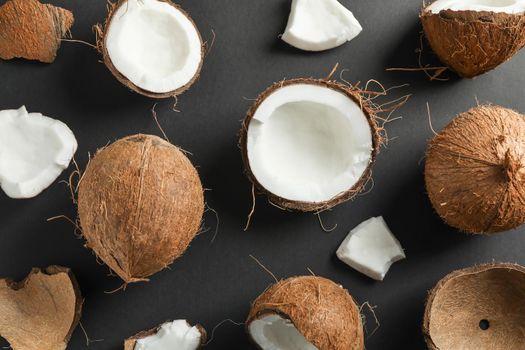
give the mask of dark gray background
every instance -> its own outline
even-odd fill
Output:
[[[35,266],[58,264],[72,267],[85,298],[82,323],[91,338],[105,341],[90,344],[90,349],[120,349],[124,338],[169,319],[187,318],[203,324],[209,332],[223,319],[244,322],[252,300],[272,282],[272,278],[253,262],[249,254],[256,256],[279,277],[308,274],[307,268],[343,284],[360,304],[368,300],[374,306],[382,327],[366,341],[367,349],[425,349],[420,327],[427,291],[443,276],[454,269],[494,260],[525,263],[523,229],[491,237],[468,237],[448,227],[434,214],[424,191],[423,166],[426,143],[431,136],[425,102],[430,104],[435,129],[441,129],[457,114],[475,105],[477,99],[525,111],[523,95],[525,55],[520,54],[496,70],[474,80],[451,79],[447,82],[429,82],[423,73],[384,72],[386,67],[416,67],[420,27],[418,16],[421,0],[343,0],[365,28],[356,39],[335,50],[322,53],[304,53],[286,46],[277,38],[285,26],[290,0],[180,0],[182,6],[191,13],[205,39],[211,39],[212,28],[217,35],[214,47],[206,59],[200,80],[179,99],[180,114],[171,111],[172,100],[160,101],[157,107],[159,119],[172,142],[193,153],[191,160],[198,166],[206,191],[206,200],[220,215],[219,233],[214,243],[210,244],[216,222],[213,213],[206,213],[205,225],[213,230],[197,237],[186,254],[168,269],[152,277],[151,282],[131,285],[125,291],[109,295],[103,292],[119,287],[120,279],[108,276],[108,268],[97,263],[93,255],[73,233],[72,225],[62,221],[46,222],[47,218],[61,214],[76,216],[66,186],[57,182],[38,197],[27,200],[13,200],[0,193],[0,275],[21,279]],[[339,225],[332,233],[323,233],[314,215],[279,211],[259,196],[251,228],[247,233],[242,230],[251,205],[251,186],[243,174],[237,139],[240,122],[255,96],[276,80],[303,76],[325,77],[337,61],[348,70],[344,78],[353,82],[378,79],[387,87],[407,83],[411,85],[393,92],[393,98],[410,92],[414,96],[396,115],[404,118],[388,125],[389,136],[394,139],[381,152],[374,170],[375,187],[372,192],[322,214],[326,226]],[[121,137],[138,132],[160,134],[149,112],[155,101],[129,91],[118,83],[101,62],[99,54],[87,45],[65,42],[60,50],[56,62],[50,65],[18,60],[0,63],[0,109],[17,108],[25,104],[30,112],[40,112],[66,122],[75,133],[79,143],[76,159],[83,168],[89,153]],[[361,221],[382,214],[406,250],[408,259],[394,265],[384,282],[374,282],[338,261],[333,253],[349,230]],[[74,38],[94,42],[91,25],[104,20],[107,8],[104,0],[57,1],[51,2],[74,11],[76,22],[72,31]],[[218,328],[208,349],[252,349],[242,326],[225,324]],[[78,327],[70,343],[69,349],[86,349],[84,337]],[[368,317],[368,329],[374,329],[373,321]]]

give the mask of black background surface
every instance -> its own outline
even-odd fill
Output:
[[[385,67],[416,67],[420,27],[418,16],[421,0],[343,0],[365,28],[356,39],[337,49],[322,53],[306,53],[290,48],[277,38],[286,24],[290,0],[180,0],[181,4],[194,18],[205,40],[211,40],[213,28],[217,36],[212,51],[206,58],[200,81],[179,98],[178,113],[171,111],[172,99],[160,101],[156,108],[160,121],[172,142],[193,153],[191,159],[198,168],[207,191],[206,200],[220,215],[219,234],[211,244],[216,219],[211,211],[205,215],[205,225],[212,230],[197,237],[186,254],[169,268],[153,276],[150,282],[127,286],[127,290],[109,295],[104,293],[120,286],[120,279],[108,276],[108,267],[97,264],[93,255],[74,234],[72,226],[64,221],[45,222],[47,218],[61,214],[76,216],[66,186],[57,182],[35,199],[13,200],[0,193],[0,275],[21,279],[35,266],[64,265],[73,268],[85,298],[82,323],[91,338],[105,340],[90,344],[89,349],[122,349],[122,339],[167,320],[183,318],[202,323],[209,332],[223,319],[244,322],[252,300],[273,281],[250,257],[250,253],[258,258],[279,277],[308,274],[307,268],[344,285],[360,303],[368,301],[374,306],[382,327],[366,341],[366,349],[425,349],[420,327],[427,291],[443,276],[454,269],[494,260],[525,263],[523,229],[491,237],[468,237],[448,227],[435,215],[425,194],[423,178],[424,151],[431,135],[425,103],[430,105],[435,129],[440,130],[458,113],[473,107],[478,99],[525,111],[525,101],[523,97],[525,55],[521,53],[498,69],[474,80],[462,80],[452,77],[448,82],[429,82],[423,73],[386,72]],[[375,185],[372,192],[322,214],[326,226],[339,225],[330,234],[322,231],[314,215],[281,211],[268,204],[264,197],[257,197],[257,208],[249,232],[242,232],[251,204],[251,187],[243,172],[237,138],[240,122],[255,97],[273,82],[285,78],[326,76],[336,62],[349,70],[343,77],[352,82],[376,79],[388,87],[407,83],[411,85],[392,92],[394,98],[410,92],[414,96],[396,115],[404,118],[388,125],[391,142],[382,149],[374,169]],[[138,132],[160,134],[149,112],[155,101],[128,91],[106,69],[96,51],[83,44],[64,42],[53,65],[17,60],[0,63],[0,109],[17,108],[25,104],[30,112],[40,112],[66,122],[74,132],[80,144],[76,158],[83,169],[89,153],[121,137]],[[383,282],[374,282],[338,261],[334,252],[350,229],[365,219],[382,214],[406,250],[407,260],[395,264]],[[74,11],[76,22],[72,31],[74,38],[94,42],[91,25],[104,20],[107,8],[104,0],[50,1]],[[243,327],[226,323],[217,329],[208,349],[252,349]],[[70,343],[69,349],[86,349],[83,333],[77,328]],[[368,330],[375,328],[368,314]],[[66,179],[69,169],[60,177]]]

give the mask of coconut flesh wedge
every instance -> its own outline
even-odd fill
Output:
[[[144,95],[156,98],[175,96],[187,90],[199,76],[203,61],[203,43],[199,32],[190,16],[177,5],[169,1],[151,0],[122,0],[111,8],[104,30],[98,25],[99,39],[98,46],[103,55],[105,64],[119,81],[131,89]]]
[[[363,30],[360,24],[351,12],[336,0],[293,0],[290,14],[287,26],[282,36],[282,40],[294,47],[308,51],[321,51],[331,49],[339,46],[356,37]]]
[[[192,326],[185,320],[176,320],[171,322],[167,322],[156,328],[148,331],[141,332],[134,336],[127,339],[124,344],[124,350],[169,350],[173,349],[182,350],[195,350],[201,347],[206,342],[206,331],[199,325]]]

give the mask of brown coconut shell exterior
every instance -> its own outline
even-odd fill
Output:
[[[78,195],[78,211],[83,234],[86,240],[86,246],[90,248],[119,276],[127,283],[141,281],[171,264],[176,258],[183,254],[198,231],[201,223],[204,207],[203,189],[197,171],[186,156],[174,145],[156,136],[138,134],[121,139],[107,147],[98,151],[89,163],[80,183]]]
[[[500,350],[523,349],[525,342],[525,335],[523,331],[525,325],[525,268],[516,264],[502,263],[477,266],[456,271],[448,275],[439,282],[430,293],[426,305],[423,324],[423,331],[429,350],[476,350],[483,349]],[[480,320],[488,320],[488,329],[484,330],[480,328]]]
[[[525,45],[525,14],[510,14],[479,11],[458,11],[444,10],[435,14],[423,8],[420,17],[425,35],[433,50],[443,63],[460,76],[466,78],[471,78],[489,71],[508,60]]]
[[[104,63],[109,70],[118,81],[131,90],[145,96],[153,98],[160,99],[178,96],[190,88],[198,79],[203,65],[206,49],[200,33],[192,17],[179,5],[167,0],[157,0],[169,4],[175,8],[188,18],[195,28],[198,34],[201,45],[201,60],[196,74],[183,86],[175,90],[163,93],[156,93],[140,88],[119,72],[112,62],[106,46],[106,39],[108,30],[114,15],[121,6],[126,6],[127,0],[120,0],[116,4],[108,1],[108,14],[104,24],[98,24],[94,26],[94,30],[97,36],[97,50],[101,53]]]
[[[257,298],[252,305],[246,324],[248,333],[251,322],[268,314],[277,314],[284,318],[289,319],[300,333],[312,344],[320,350],[364,350],[364,341],[362,321],[357,305],[346,289],[330,280],[325,278],[313,276],[302,276],[289,278],[272,285]]]
[[[152,329],[146,331],[142,331],[124,341],[124,350],[134,350],[137,341],[139,340],[155,334],[159,331],[161,325],[160,325]],[[207,336],[206,330],[199,324],[195,325],[199,331],[201,335],[201,340],[200,344],[198,348],[202,348],[206,342]],[[192,325],[188,322],[187,322],[190,327]]]
[[[239,145],[242,155],[246,174],[249,179],[257,188],[259,192],[266,195],[271,202],[282,208],[310,212],[320,211],[332,208],[353,198],[364,189],[366,184],[372,176],[372,167],[379,152],[381,141],[380,130],[376,122],[374,109],[366,103],[358,91],[348,86],[335,81],[309,78],[301,78],[297,79],[286,80],[275,83],[262,93],[258,97],[249,110],[242,124]],[[367,118],[371,130],[373,147],[369,164],[358,181],[353,187],[329,200],[325,202],[313,202],[295,201],[280,197],[265,188],[258,181],[251,169],[248,156],[247,143],[247,136],[250,123],[262,102],[278,89],[294,84],[310,84],[328,88],[344,94],[359,105]]]
[[[51,63],[55,60],[57,51],[61,45],[61,40],[69,31],[74,21],[73,13],[62,8],[53,6],[49,4],[43,4],[36,0],[10,0],[0,7],[0,58],[7,60],[15,58],[23,58],[31,60],[37,60],[46,63]]]
[[[80,319],[83,300],[81,296],[77,281],[69,268],[57,266],[51,266],[45,269],[33,268],[29,275],[21,282],[15,282],[9,279],[0,279],[0,336],[6,339],[13,350],[64,350],[72,334]]]
[[[425,171],[426,188],[433,207],[446,223],[468,233],[494,233],[516,228],[525,222],[525,118],[515,111],[498,106],[482,105],[461,114],[456,118],[430,142],[427,152]]]

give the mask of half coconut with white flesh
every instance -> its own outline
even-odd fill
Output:
[[[175,320],[163,324],[151,330],[141,332],[125,340],[124,345],[124,350],[169,350],[173,349],[182,350],[195,350],[200,348],[206,342],[206,330],[199,324],[193,326],[186,320]]]
[[[155,98],[163,98],[176,96],[189,89],[199,76],[202,67],[204,56],[204,45],[200,34],[191,16],[179,6],[167,0],[122,0],[111,6],[104,28],[99,24],[95,28],[98,34],[97,46],[103,57],[104,63],[116,78],[124,85],[138,93]]]
[[[509,59],[525,45],[525,0],[436,0],[422,10],[420,16],[426,38],[433,50],[443,63],[462,77],[471,78],[491,70]]]
[[[373,111],[356,91],[338,82],[312,79],[295,79],[276,83],[260,95],[249,111],[243,123],[240,143],[247,175],[254,185],[263,193],[267,194],[271,202],[283,208],[305,211],[316,211],[333,207],[353,197],[363,189],[371,175],[371,168],[378,152],[380,138]]]
[[[321,277],[311,276],[287,278],[271,286],[254,301],[246,323],[247,331],[259,349],[266,350],[360,350],[364,349],[364,339],[362,322],[358,307],[346,289],[330,280]]]

